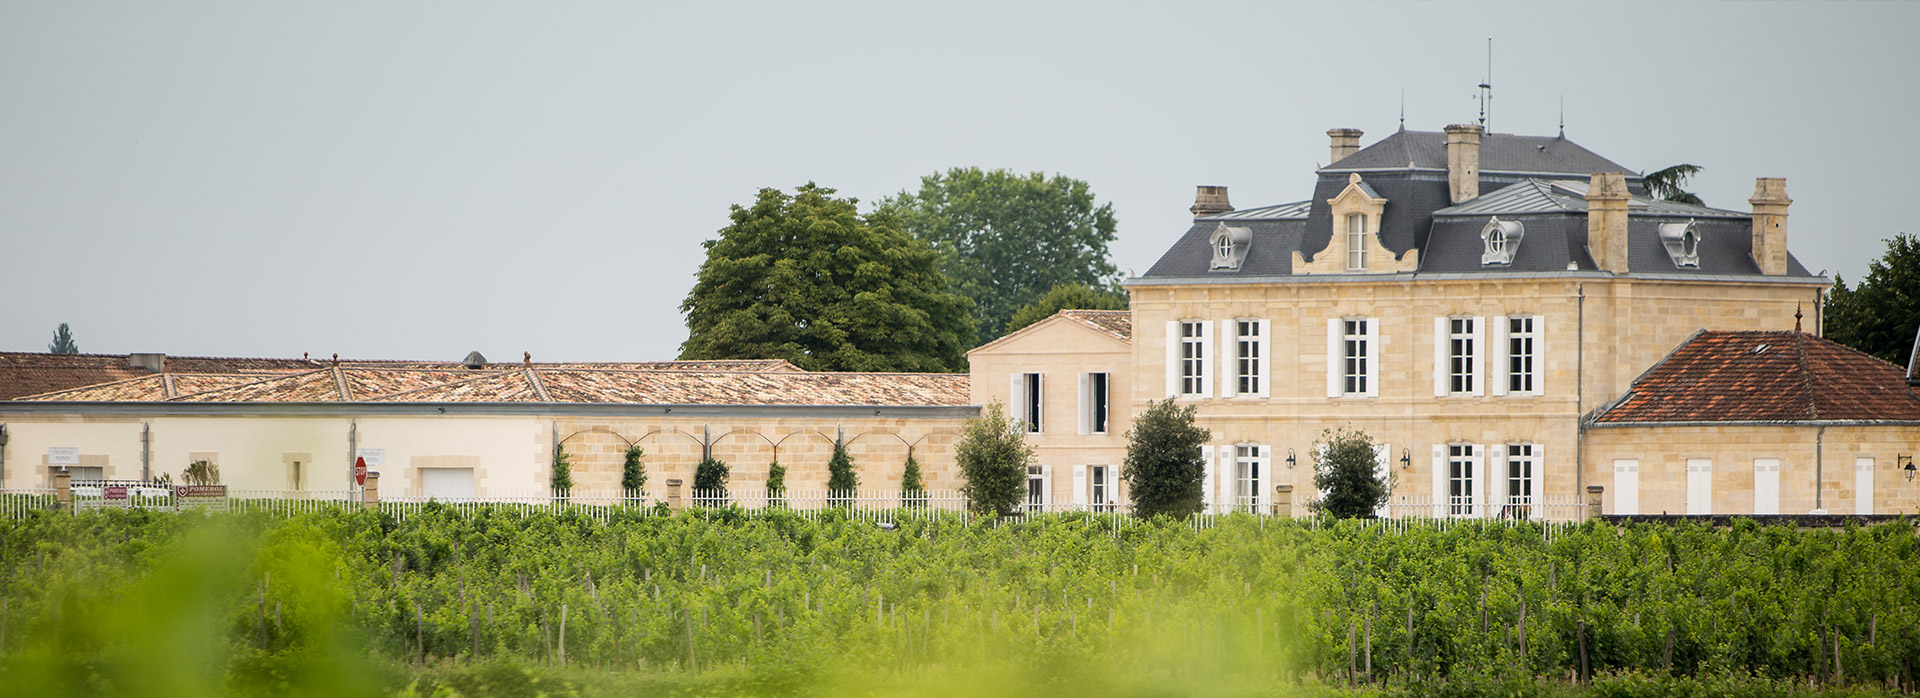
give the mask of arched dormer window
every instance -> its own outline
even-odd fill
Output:
[[[1512,264],[1524,236],[1524,226],[1518,221],[1502,221],[1493,216],[1480,233],[1485,245],[1481,262],[1483,266],[1503,266]]]
[[[1209,269],[1217,271],[1222,270],[1233,271],[1239,269],[1246,258],[1251,245],[1251,229],[1244,227],[1231,227],[1220,222],[1210,235],[1210,246],[1212,253]]]
[[[1697,221],[1691,219],[1685,223],[1664,223],[1659,225],[1658,231],[1661,242],[1676,266],[1680,268],[1696,268],[1700,266],[1699,253],[1701,234]]]

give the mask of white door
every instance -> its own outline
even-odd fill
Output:
[[[1686,463],[1686,493],[1687,515],[1702,515],[1711,514],[1712,495],[1711,491],[1712,475],[1711,459],[1688,459]]]
[[[1754,464],[1754,502],[1753,513],[1759,515],[1776,515],[1780,513],[1780,490],[1779,486],[1780,464],[1777,459],[1755,459]]]
[[[1856,514],[1869,515],[1874,513],[1873,499],[1874,495],[1874,459],[1867,457],[1856,458],[1855,469],[1856,473]]]
[[[1638,513],[1638,496],[1639,492],[1638,473],[1638,461],[1631,459],[1614,460],[1614,502],[1613,515],[1629,515]]]
[[[420,470],[422,493],[426,498],[444,501],[462,501],[471,500],[474,496],[474,470],[470,468],[424,468]]]

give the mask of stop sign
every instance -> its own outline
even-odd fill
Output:
[[[354,469],[354,476],[357,486],[365,486],[368,470],[364,457],[357,457]]]

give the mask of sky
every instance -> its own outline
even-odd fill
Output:
[[[1143,273],[1188,226],[1195,185],[1226,185],[1237,208],[1306,199],[1328,152],[1327,128],[1363,128],[1367,145],[1400,127],[1430,131],[1475,120],[1492,38],[1493,132],[1554,135],[1564,106],[1567,137],[1627,167],[1645,172],[1685,161],[1707,168],[1690,187],[1711,206],[1747,211],[1755,177],[1786,177],[1792,204],[1788,247],[1809,268],[1857,282],[1894,234],[1916,232],[1903,182],[1920,153],[1918,3],[896,3],[0,2],[0,351],[44,351],[57,324],[69,322],[82,352],[455,360],[476,349],[494,360],[623,361],[673,359],[687,333],[679,307],[731,205],[750,202],[758,189],[818,183],[869,204],[953,166],[1037,171],[1083,179],[1118,215],[1114,261],[1123,272]]]

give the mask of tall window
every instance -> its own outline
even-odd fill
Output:
[[[1449,322],[1449,367],[1450,391],[1456,393],[1470,393],[1474,391],[1474,360],[1477,349],[1474,344],[1474,318],[1451,318]]]
[[[1230,504],[1234,509],[1252,512],[1257,509],[1261,478],[1260,468],[1261,462],[1261,445],[1240,445],[1235,447],[1234,501]]]
[[[1204,375],[1204,327],[1206,323],[1201,321],[1180,322],[1180,333],[1181,351],[1180,356],[1181,394],[1186,395],[1198,395],[1202,393],[1205,380]]]
[[[1089,503],[1092,511],[1113,511],[1115,506],[1114,478],[1112,472],[1113,466],[1089,466]]]
[[[1020,396],[1020,419],[1027,428],[1027,433],[1041,433],[1041,378],[1041,374],[1025,374],[1021,379],[1021,387],[1025,387]]]
[[[1095,434],[1104,434],[1108,432],[1109,405],[1109,373],[1090,373],[1089,378],[1089,432]]]
[[[1508,392],[1513,393],[1530,393],[1534,391],[1535,375],[1535,318],[1528,316],[1509,317],[1508,348]]]
[[[1343,392],[1350,394],[1363,394],[1367,392],[1369,376],[1367,337],[1369,320],[1364,318],[1343,320]]]
[[[1347,270],[1352,271],[1365,270],[1367,265],[1366,254],[1366,216],[1362,214],[1349,214],[1347,218]]]
[[[1263,368],[1260,363],[1260,349],[1259,322],[1251,320],[1239,320],[1234,323],[1236,330],[1236,369],[1237,393],[1244,395],[1257,394],[1260,390]]]
[[[1506,485],[1507,500],[1501,512],[1501,518],[1524,519],[1531,518],[1534,492],[1535,464],[1534,446],[1530,444],[1507,444]]]
[[[1473,512],[1474,506],[1475,478],[1472,448],[1470,444],[1449,445],[1447,492],[1448,500],[1448,514],[1455,516],[1470,516]]]
[[[1027,470],[1026,491],[1026,507],[1028,511],[1043,511],[1046,500],[1045,486],[1046,488],[1045,470],[1043,466],[1028,466]]]

